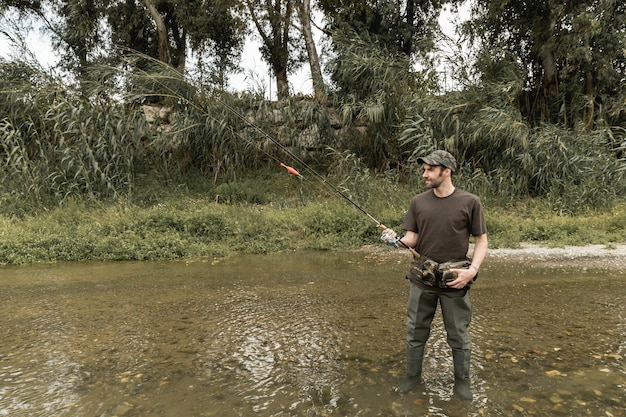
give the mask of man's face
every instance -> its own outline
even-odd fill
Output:
[[[425,181],[426,187],[430,189],[436,189],[442,184],[443,180],[443,173],[446,168],[442,166],[436,165],[432,165],[424,164],[423,167],[424,171],[422,176]]]

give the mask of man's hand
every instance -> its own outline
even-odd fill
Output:
[[[451,288],[462,289],[466,287],[468,283],[472,281],[477,274],[478,271],[474,268],[471,267],[467,269],[450,269],[449,271],[456,274],[458,276],[455,280],[447,282],[446,285]]]
[[[398,240],[396,232],[389,228],[385,228],[387,229],[384,229],[381,236],[381,240],[385,241],[387,243],[391,246],[398,248]]]

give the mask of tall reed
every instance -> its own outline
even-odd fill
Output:
[[[141,140],[145,137],[148,127],[142,114],[136,111],[130,111],[111,97],[105,98],[101,96],[98,101],[86,99],[71,89],[60,80],[29,66],[21,66],[31,76],[26,77],[6,63],[0,69],[4,76],[2,82],[2,117],[0,121],[0,189],[3,193],[13,195],[14,200],[36,205],[60,204],[75,196],[84,196],[94,199],[108,199],[131,195],[135,169],[142,157]]]

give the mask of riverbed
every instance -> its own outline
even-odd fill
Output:
[[[487,260],[471,293],[474,312],[471,328],[473,346],[472,369],[473,402],[460,401],[452,395],[452,361],[438,313],[426,353],[423,387],[403,397],[394,391],[404,376],[404,338],[408,281],[403,278],[410,261],[405,257],[365,251],[350,252],[311,252],[270,255],[245,255],[224,259],[160,262],[97,262],[1,267],[0,272],[0,416],[355,416],[625,416],[626,403],[626,278],[621,271],[562,263],[513,262],[496,257]]]

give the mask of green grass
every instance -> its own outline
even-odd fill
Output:
[[[603,244],[608,245],[626,243],[626,204],[622,203],[609,210],[572,216],[562,216],[536,206],[533,202],[528,202],[522,206],[506,210],[501,208],[488,210],[486,215],[489,232],[490,247],[516,247],[522,242],[538,243],[554,247],[567,246],[579,246],[591,244]]]
[[[375,223],[319,182],[305,184],[302,199],[300,182],[285,174],[279,177],[259,176],[226,186],[215,186],[199,178],[178,186],[162,187],[146,185],[133,202],[100,203],[71,201],[60,207],[16,216],[4,205],[0,219],[0,263],[7,264],[66,261],[103,260],[155,260],[228,256],[239,253],[274,253],[305,250],[333,250],[357,248],[366,245],[382,245]],[[609,209],[572,216],[563,216],[549,209],[549,205],[534,199],[511,206],[485,206],[490,247],[517,247],[522,241],[554,246],[600,244],[610,246],[626,242],[626,203],[621,203]],[[399,231],[409,198],[417,191],[386,180],[369,178],[367,189],[355,183],[347,184],[345,190],[364,188],[363,193],[348,195],[378,220]],[[231,199],[223,199],[226,190]]]

